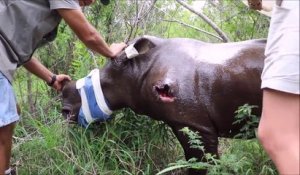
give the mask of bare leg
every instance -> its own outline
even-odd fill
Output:
[[[12,143],[12,139],[15,123],[12,123],[8,125],[3,127],[0,127],[0,175],[3,175],[5,170],[6,170],[9,168],[10,164],[11,153]]]
[[[259,139],[266,151],[269,155],[275,164],[280,174],[299,174],[299,111],[299,95],[291,94],[273,90],[265,89],[263,92],[263,108],[262,117],[259,125],[258,132]]]

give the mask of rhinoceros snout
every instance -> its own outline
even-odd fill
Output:
[[[69,123],[77,123],[77,116],[74,114],[73,113],[71,109],[67,107],[63,107],[62,111],[61,112],[63,116],[67,121]]]

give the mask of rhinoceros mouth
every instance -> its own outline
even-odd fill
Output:
[[[73,113],[71,112],[73,111],[67,108],[63,108],[61,112],[64,117],[68,123],[77,123],[77,116]]]

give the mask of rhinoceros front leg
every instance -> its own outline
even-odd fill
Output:
[[[203,156],[205,156],[204,155],[203,151],[198,149],[192,148],[191,147],[188,136],[181,131],[180,131],[184,126],[171,126],[171,127],[173,131],[180,143],[183,148],[185,155],[186,160],[188,160],[191,158],[197,158],[198,161],[206,161]],[[192,128],[190,128],[191,130],[199,132],[200,137],[201,135],[201,140],[203,144],[205,151],[205,153],[210,153],[214,155],[218,156],[218,139],[217,134],[213,132],[212,133],[206,132],[208,131],[202,132],[204,131],[195,130]],[[205,175],[207,172],[207,170],[201,170],[189,169],[188,172],[189,175]]]

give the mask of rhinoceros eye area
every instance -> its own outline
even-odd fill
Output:
[[[175,98],[174,97],[171,90],[169,85],[167,84],[164,84],[160,85],[155,85],[155,89],[158,94],[160,100],[164,102],[173,102]]]

